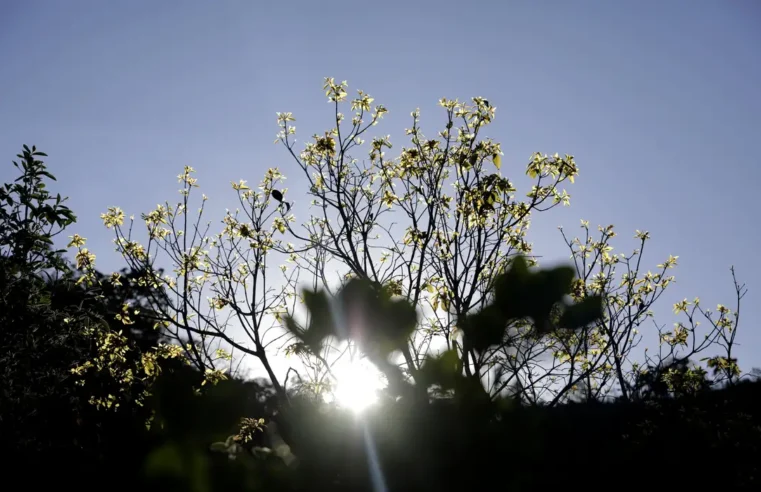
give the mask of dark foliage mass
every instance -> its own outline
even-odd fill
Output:
[[[123,292],[106,292],[98,296],[77,282],[76,269],[62,258],[63,251],[53,250],[53,239],[75,220],[75,216],[64,204],[65,200],[46,191],[46,181],[54,179],[39,159],[46,154],[25,146],[16,166],[21,172],[20,178],[0,189],[2,208],[0,215],[0,428],[2,455],[6,464],[22,463],[65,470],[67,474],[94,473],[112,465],[139,465],[137,458],[120,446],[123,441],[138,441],[144,426],[138,424],[143,409],[124,407],[112,413],[99,412],[90,402],[90,388],[75,384],[71,370],[77,363],[89,359],[93,353],[93,342],[87,331],[88,327],[107,323],[119,309],[121,298],[141,295],[126,288]],[[135,341],[145,340],[139,333],[151,333],[144,325],[135,324]],[[108,382],[93,380],[92,385],[104,384]]]
[[[117,284],[98,273],[87,281],[80,275],[88,255],[78,255],[74,266],[54,246],[54,240],[76,217],[46,186],[54,179],[40,160],[46,154],[25,146],[17,162],[20,178],[0,189],[0,444],[7,480],[35,489],[45,483],[72,490],[109,489],[170,491],[255,490],[547,490],[551,487],[594,489],[645,487],[738,490],[757,490],[761,457],[761,382],[734,380],[717,389],[703,374],[696,380],[684,359],[646,372],[632,389],[636,398],[547,405],[526,402],[507,393],[491,396],[479,381],[462,370],[457,354],[449,351],[427,359],[411,384],[388,357],[401,348],[417,322],[414,310],[385,287],[361,277],[350,280],[338,294],[335,309],[324,291],[305,292],[305,303],[312,315],[306,327],[287,317],[284,323],[308,349],[317,353],[327,337],[336,336],[336,317],[363,316],[366,333],[354,341],[390,382],[379,403],[360,416],[302,393],[275,388],[266,381],[247,381],[233,377],[211,384],[204,373],[175,357],[161,359],[161,371],[145,358],[162,348],[163,334],[154,307],[166,300],[156,286],[145,284],[143,272],[124,268]],[[533,271],[520,257],[496,279],[493,301],[463,321],[464,342],[476,356],[504,340],[506,326],[516,319],[532,319],[538,338],[546,332],[574,332],[601,317],[602,300],[594,296],[568,304],[575,271],[565,267]],[[121,332],[127,345],[119,364],[141,364],[143,377],[121,371],[117,382],[108,368],[76,378],[74,369],[96,358],[118,353],[94,335],[94,326],[102,333]],[[120,392],[119,404],[102,408],[92,398]],[[125,325],[125,305],[130,305],[130,322]]]

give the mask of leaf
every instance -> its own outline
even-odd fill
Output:
[[[521,256],[518,256],[513,259],[509,270],[497,278],[495,282],[494,304],[499,307],[506,318],[520,318],[528,315],[525,303],[530,296],[531,292],[527,292],[530,280],[527,261]]]
[[[323,338],[333,333],[333,318],[331,312],[330,300],[324,291],[314,291],[306,290],[303,292],[304,302],[310,314],[310,323],[309,330],[313,330],[321,334]]]
[[[420,371],[421,382],[424,386],[429,387],[434,384],[438,385],[443,389],[454,389],[457,383],[456,380],[460,376],[459,367],[459,357],[456,350],[450,349],[437,356],[431,356],[427,358]]]
[[[596,321],[602,317],[603,302],[601,296],[589,296],[577,303],[567,307],[562,316],[560,322],[562,327],[570,329],[578,329]]]
[[[575,275],[574,268],[566,266],[560,266],[551,270],[545,271],[544,274],[542,290],[547,296],[552,298],[553,303],[561,301],[562,297],[571,293],[571,289]]]
[[[450,305],[448,297],[446,293],[446,291],[439,296],[441,304],[443,310],[448,312],[450,308]]]
[[[498,170],[501,168],[501,157],[499,154],[495,154],[493,157],[493,162],[495,166]]]
[[[305,328],[301,326],[290,316],[283,316],[282,318],[285,325],[288,330],[295,335],[315,354],[319,354],[322,348],[322,344],[327,337],[331,335],[337,334],[335,329],[331,312],[330,301],[324,291],[318,291],[304,290],[302,293],[310,317],[309,326]]]
[[[501,308],[495,305],[489,305],[480,311],[467,317],[462,324],[462,329],[469,344],[477,351],[482,352],[491,346],[500,344],[503,341],[508,319],[503,315]]]
[[[494,300],[492,306],[500,312],[502,320],[495,310],[487,308],[469,319],[468,335],[477,350],[483,350],[492,344],[500,343],[505,324],[514,319],[531,318],[538,333],[543,334],[552,328],[551,315],[553,309],[556,305],[565,303],[565,298],[571,291],[575,276],[574,270],[570,265],[536,271],[530,271],[526,260],[521,256],[514,259],[509,270],[495,280]],[[589,324],[600,317],[602,308],[601,299],[595,298],[588,298],[577,305],[567,307],[561,326],[573,329]]]
[[[392,299],[392,291],[366,279],[353,278],[339,293],[339,303],[343,311],[344,320],[350,321],[352,332],[348,334],[361,345],[366,354],[375,357],[384,357],[395,350],[401,349],[407,342],[409,336],[417,325],[417,311],[405,299]]]

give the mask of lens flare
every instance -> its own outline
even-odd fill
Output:
[[[331,370],[335,378],[332,392],[328,395],[329,399],[339,405],[356,413],[360,413],[377,402],[378,398],[378,393],[385,385],[383,374],[368,361],[362,359],[337,363]]]

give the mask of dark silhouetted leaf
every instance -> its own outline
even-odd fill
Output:
[[[602,315],[603,304],[601,296],[589,296],[577,303],[566,307],[565,311],[561,317],[560,324],[563,328],[574,329],[581,328],[599,319]]]

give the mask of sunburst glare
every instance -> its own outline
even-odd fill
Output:
[[[360,413],[377,402],[378,398],[378,392],[386,386],[385,378],[381,372],[372,364],[368,360],[356,358],[352,360],[348,357],[344,360],[339,360],[331,369],[335,379],[332,390],[326,396],[327,401],[332,402],[355,413]]]

